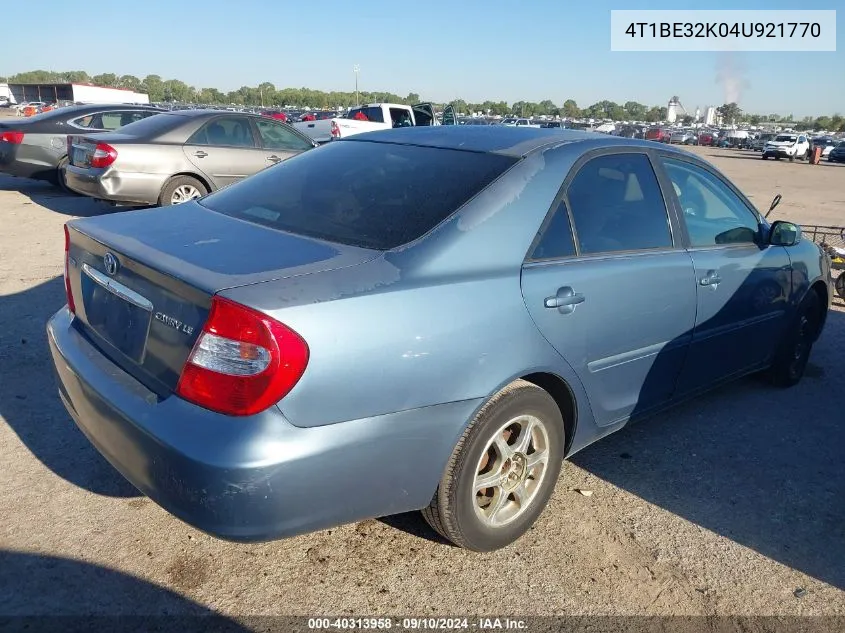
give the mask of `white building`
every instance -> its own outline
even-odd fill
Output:
[[[708,106],[706,110],[705,119],[705,125],[712,126],[717,124],[717,117],[716,108],[713,106]]]

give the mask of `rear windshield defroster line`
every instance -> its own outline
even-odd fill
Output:
[[[286,232],[343,244],[379,250],[389,250],[413,241],[431,230],[513,165],[519,159],[498,154],[364,141],[336,141],[297,156],[204,198],[200,204],[214,211]]]

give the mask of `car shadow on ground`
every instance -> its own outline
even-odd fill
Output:
[[[70,216],[89,217],[115,212],[115,208],[94,199],[65,192],[47,182],[4,175],[0,175],[0,191],[16,191],[29,198],[30,202],[23,202],[29,204],[39,205],[56,213]]]
[[[816,344],[804,380],[792,389],[777,389],[754,377],[744,379],[666,413],[629,426],[572,457],[572,463],[639,498],[783,564],[840,589],[845,589],[845,465],[841,455],[845,442],[845,415],[842,396],[845,392],[845,374],[836,363],[845,355],[845,311],[831,310],[823,337]]]
[[[46,323],[50,316],[66,303],[63,277],[55,277],[49,281],[21,292],[0,297],[0,357],[3,363],[3,378],[0,382],[0,415],[34,456],[54,473],[73,484],[97,494],[118,497],[140,496],[139,492],[116,472],[96,450],[72,421],[60,401],[46,337]]]
[[[250,630],[238,623],[163,587],[124,573],[82,561],[43,555],[0,550],[0,593],[2,606],[0,612],[0,628],[7,630],[55,631],[94,631],[98,630],[143,631],[175,631],[198,630],[235,632]]]

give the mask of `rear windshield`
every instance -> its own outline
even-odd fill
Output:
[[[118,133],[130,135],[141,138],[153,138],[158,135],[169,131],[185,123],[187,119],[184,115],[169,113],[163,113],[151,116],[129,124],[120,128]]]
[[[280,230],[324,240],[379,250],[389,250],[419,238],[445,219],[515,163],[517,159],[501,155],[415,146],[350,140],[332,142],[288,160],[204,198],[201,203],[212,210]]]

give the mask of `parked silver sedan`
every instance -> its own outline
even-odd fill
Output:
[[[126,205],[172,205],[199,198],[316,146],[314,142],[286,124],[258,115],[209,110],[169,111],[126,126],[118,133],[90,136],[80,135],[68,136],[69,160],[64,172],[64,180],[70,190],[98,199]]]

